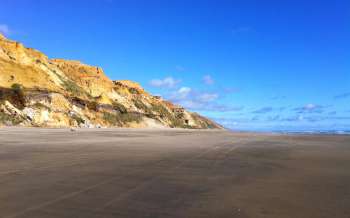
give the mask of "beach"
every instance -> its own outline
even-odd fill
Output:
[[[140,217],[217,217],[242,217],[291,218],[350,217],[350,136],[342,135],[311,135],[260,133],[238,133],[221,130],[141,129],[81,129],[1,128],[0,136],[0,217],[50,218],[75,217],[91,218]]]

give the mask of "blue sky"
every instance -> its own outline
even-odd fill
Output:
[[[88,64],[101,66],[107,75],[114,80],[127,79],[139,82],[151,93],[161,95],[192,110],[215,119],[229,128],[245,130],[283,130],[350,129],[350,2],[346,0],[313,1],[295,0],[274,1],[248,0],[237,1],[215,0],[188,1],[94,0],[49,1],[39,0],[2,0],[0,11],[0,31],[9,37],[42,51],[52,58],[76,59]]]

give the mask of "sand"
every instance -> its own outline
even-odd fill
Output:
[[[108,129],[71,131],[66,129],[5,128],[0,130],[0,217],[47,218],[71,218],[160,217],[209,217],[213,218],[226,217],[306,218],[335,217],[350,217],[350,136],[314,135],[292,135],[237,133],[222,131]]]

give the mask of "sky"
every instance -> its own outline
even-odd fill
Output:
[[[102,67],[107,75],[113,80],[126,79],[137,81],[149,92],[182,105],[188,109],[209,117],[229,128],[236,130],[271,131],[286,130],[298,131],[311,130],[350,130],[350,1],[346,0],[236,0],[176,0],[171,1],[161,0],[64,0],[58,1],[36,0],[1,0],[0,13],[0,32],[11,38],[43,52],[51,58],[61,58],[79,60],[88,64]]]

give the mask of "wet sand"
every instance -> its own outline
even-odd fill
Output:
[[[350,136],[253,134],[221,131],[153,130],[108,129],[71,131],[66,129],[32,129],[10,128],[0,130],[0,218],[16,217],[31,218],[104,218],[127,217],[131,218],[146,217],[153,218],[162,217],[204,217],[217,218],[222,217],[311,218],[350,217]]]

